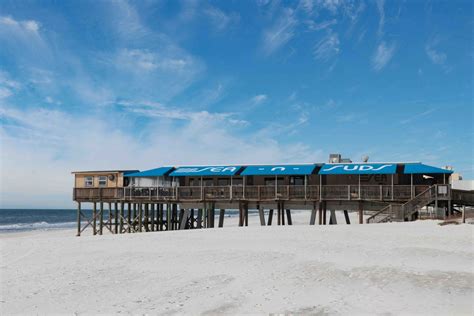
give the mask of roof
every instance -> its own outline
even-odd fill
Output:
[[[297,165],[258,165],[246,166],[240,174],[244,176],[263,175],[271,176],[269,175],[307,175],[312,174],[317,166],[314,164],[301,164]]]
[[[391,163],[333,163],[335,164],[329,163],[323,165],[317,174],[325,175],[364,174],[395,174],[396,172],[397,164]]]
[[[177,167],[174,171],[170,173],[170,176],[180,177],[185,176],[231,176],[236,175],[238,171],[242,170],[242,166],[192,166],[188,167]]]
[[[140,172],[136,172],[127,174],[127,177],[155,177],[164,176],[168,174],[174,167],[161,167],[153,169],[152,169]]]
[[[404,169],[404,173],[407,174],[449,174],[454,173],[452,172],[454,171],[441,168],[431,166],[420,163],[413,163],[409,164],[405,164]]]
[[[97,170],[95,171],[74,171],[70,173],[75,174],[85,174],[94,173],[98,174],[99,173],[120,173],[127,174],[132,173],[139,172],[139,170]]]

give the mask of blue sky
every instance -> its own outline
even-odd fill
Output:
[[[374,161],[421,161],[438,166],[451,165],[467,178],[473,178],[473,7],[470,1],[263,1],[4,1],[0,1],[0,85],[1,207],[71,207],[72,170],[97,169],[146,169],[162,165],[232,163],[323,162],[329,153],[338,152],[358,162],[365,153]]]

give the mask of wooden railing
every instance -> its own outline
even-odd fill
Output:
[[[198,186],[176,187],[137,187],[115,188],[75,188],[73,192],[73,200],[85,200],[118,199],[129,200],[133,199],[156,200],[191,201],[247,200],[253,201],[288,200],[309,200],[313,201],[322,200],[358,200],[391,201],[406,201],[414,197],[416,192],[423,192],[429,187],[425,186],[409,186],[401,185],[397,186],[377,185],[325,185],[321,186],[313,185],[281,185],[279,186],[214,186],[202,187]]]

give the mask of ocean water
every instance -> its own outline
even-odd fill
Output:
[[[0,209],[0,233],[15,232],[37,230],[49,230],[71,228],[76,228],[77,212],[75,209]],[[226,210],[226,216],[238,216],[238,210]],[[82,210],[84,215],[90,218],[93,210]],[[256,216],[257,212],[249,209],[249,216]],[[108,209],[103,213],[106,218],[108,215]],[[219,213],[219,210],[216,210],[216,217]]]
[[[0,209],[0,233],[36,230],[46,230],[70,228],[74,228],[76,224],[76,210],[72,209]],[[83,210],[83,212],[86,216],[90,216],[91,212],[90,210]]]

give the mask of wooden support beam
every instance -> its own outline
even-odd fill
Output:
[[[159,230],[162,231],[164,230],[164,204],[160,203],[158,206],[158,216],[159,226]]]
[[[191,209],[190,212],[190,229],[194,229],[195,227],[195,222],[196,222],[195,218],[194,209]]]
[[[258,207],[260,220],[261,226],[265,226],[265,219],[264,210],[262,206],[260,204]]]
[[[350,221],[349,214],[348,216],[348,211],[346,210],[343,211],[344,213],[346,224],[351,224]]]
[[[124,220],[123,222],[124,212],[124,202],[120,202],[120,215],[119,228],[119,232],[122,233],[123,233],[123,224]]]
[[[130,233],[131,233],[132,225],[132,205],[129,201],[128,206],[128,212],[127,217],[128,223],[127,232]]]
[[[359,201],[359,224],[363,224],[363,202],[361,201]]]
[[[243,221],[244,223],[243,216],[243,209],[242,202],[239,202],[239,222],[238,226],[241,227],[243,226]]]
[[[327,223],[327,213],[326,202],[324,202],[323,207],[323,225],[326,225]]]
[[[282,217],[281,220],[282,225],[285,225],[285,216],[284,203],[282,202],[280,203],[281,217]]]
[[[310,221],[310,225],[315,225],[316,218],[317,212],[316,203],[317,202],[313,203],[313,207],[311,213]]]
[[[186,224],[187,220],[187,217],[186,220],[184,220],[184,226],[183,224],[183,220],[185,216],[187,213],[188,212],[183,209],[180,209],[179,214],[179,225],[178,229],[185,229]]]
[[[93,235],[96,235],[97,233],[97,223],[96,225],[97,217],[97,207],[96,202],[93,202],[93,209],[92,214],[93,220],[92,225],[93,231]]]
[[[146,203],[144,205],[144,227],[146,232],[149,232],[149,205],[150,204]]]
[[[178,230],[178,213],[177,204],[173,203],[172,205],[173,215],[173,228],[174,230]]]
[[[323,215],[322,217],[323,209],[323,202],[321,201],[319,201],[318,204],[319,211],[318,222],[319,225],[322,225]]]
[[[109,210],[108,215],[109,215],[108,217],[109,231],[112,231],[112,204],[110,201],[108,204],[108,212]]]
[[[198,209],[197,220],[196,218],[197,224],[197,228],[202,228],[202,219],[203,213],[202,209]]]
[[[180,221],[180,229],[183,230],[186,228],[186,225],[188,221],[189,217],[189,210],[187,209],[181,210],[182,212],[182,213]]]
[[[138,231],[141,232],[143,231],[143,210],[142,205],[140,202],[138,205]]]
[[[166,230],[168,231],[172,230],[171,215],[171,208],[170,203],[167,203],[166,206]]]
[[[278,226],[281,225],[281,212],[280,205],[281,204],[277,203],[277,224]]]
[[[219,220],[219,227],[223,227],[224,223],[225,209],[220,209]]]
[[[292,225],[292,224],[291,210],[290,209],[286,209],[287,221],[288,225]]]
[[[136,223],[137,213],[137,203],[133,203],[133,217],[132,215],[133,230],[137,231]]]
[[[155,217],[155,204],[153,203],[151,204],[150,205],[150,211],[151,227],[151,231],[155,231],[155,222],[156,224]]]
[[[114,205],[114,227],[114,233],[116,234],[120,233],[118,232],[119,224],[119,217],[118,212],[119,214],[118,206],[118,202],[115,202]]]
[[[274,211],[275,210],[271,209],[269,210],[268,219],[268,226],[271,226],[272,224],[273,215]]]
[[[81,233],[81,202],[77,202],[77,232],[76,236],[78,236],[79,237]]]
[[[104,209],[103,206],[103,202],[100,202],[100,208],[99,213],[100,211],[99,220],[99,234],[102,235],[103,233],[103,223],[104,225],[103,218],[103,213]]]
[[[244,206],[244,218],[245,226],[248,226],[248,220],[249,210],[248,203],[245,203]]]
[[[330,210],[330,225],[335,225],[337,224],[337,220],[335,210]]]

